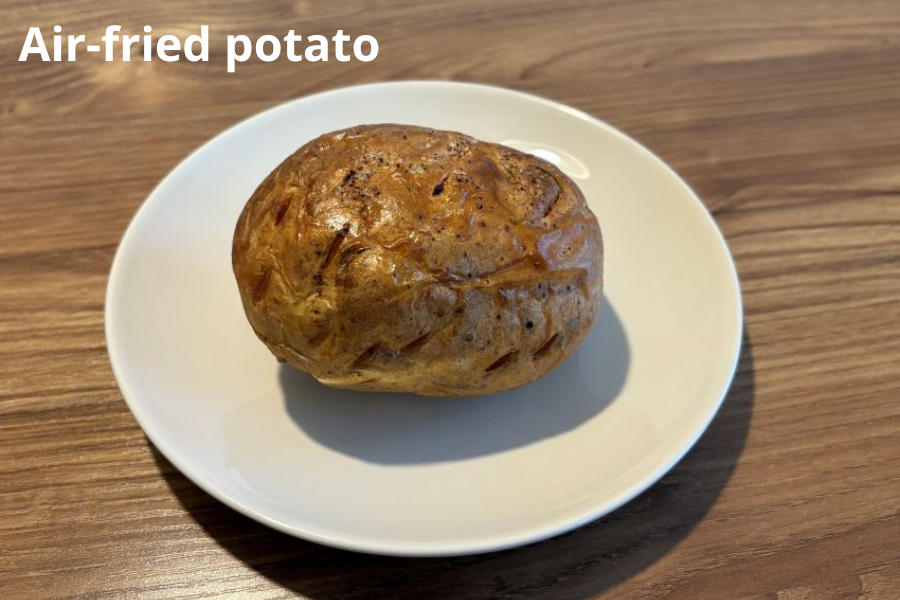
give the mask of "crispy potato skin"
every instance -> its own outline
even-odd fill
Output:
[[[537,380],[570,355],[586,336],[601,306],[603,275],[603,245],[599,226],[576,185],[553,165],[531,155],[456,133],[408,126],[386,124],[361,126],[324,135],[304,145],[273,171],[254,192],[240,216],[234,236],[232,262],[245,312],[256,334],[276,356],[331,386],[361,390],[401,391],[434,396],[470,396],[508,390]]]

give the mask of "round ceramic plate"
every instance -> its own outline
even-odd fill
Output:
[[[251,118],[205,144],[170,173],[144,203],[125,234],[111,271],[106,308],[107,341],[114,371],[126,401],[149,438],[169,460],[200,487],[238,511],[289,534],[341,548],[394,555],[454,555],[507,548],[557,535],[608,513],[648,488],[688,451],[716,413],[733,376],[740,348],[742,313],[736,272],[724,241],[704,206],[680,178],[649,151],[613,128],[574,109],[533,96],[487,86],[440,82],[403,82],[345,88],[296,100]],[[558,165],[579,185],[602,226],[606,250],[604,307],[586,342],[571,358],[537,384],[503,394],[469,399],[444,399],[333,390],[276,361],[254,335],[244,315],[230,265],[232,235],[239,212],[259,182],[291,152],[318,135],[359,123],[404,123],[458,131],[534,153]]]

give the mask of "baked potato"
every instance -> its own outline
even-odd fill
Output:
[[[600,227],[576,185],[556,167],[540,158],[458,133],[402,125],[384,124],[355,127],[321,136],[289,155],[256,189],[239,218],[233,240],[232,261],[242,303],[253,330],[277,358],[307,372],[326,385],[357,390],[401,391],[434,396],[469,396],[503,391],[530,383],[551,371],[584,340],[602,303],[603,249]]]

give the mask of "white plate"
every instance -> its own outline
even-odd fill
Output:
[[[740,348],[742,313],[736,273],[726,245],[704,206],[676,174],[646,149],[613,128],[572,108],[517,92],[485,86],[440,82],[404,82],[351,87],[299,99],[251,118],[206,143],[165,178],[140,209],[121,243],[111,272],[106,307],[107,341],[114,371],[126,401],[147,435],[165,456],[200,487],[238,511],[289,534],[341,548],[394,555],[452,555],[496,550],[548,538],[600,517],[640,494],[675,464],[697,440],[716,412],[732,378]],[[570,360],[537,384],[497,396],[453,400],[332,390],[277,362],[254,336],[243,314],[229,261],[234,222],[257,183],[288,154],[319,134],[360,123],[397,122],[460,131],[485,140],[506,143],[553,160],[579,184],[602,225],[606,249],[605,306],[587,341]]]

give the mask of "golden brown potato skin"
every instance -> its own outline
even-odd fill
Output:
[[[468,396],[503,391],[535,381],[565,359],[585,338],[601,305],[603,248],[599,226],[576,185],[554,166],[531,155],[452,132],[388,124],[361,126],[324,135],[299,148],[260,184],[241,214],[234,236],[232,262],[245,312],[256,334],[280,360],[285,360],[328,385],[359,390],[403,391],[436,396]]]

